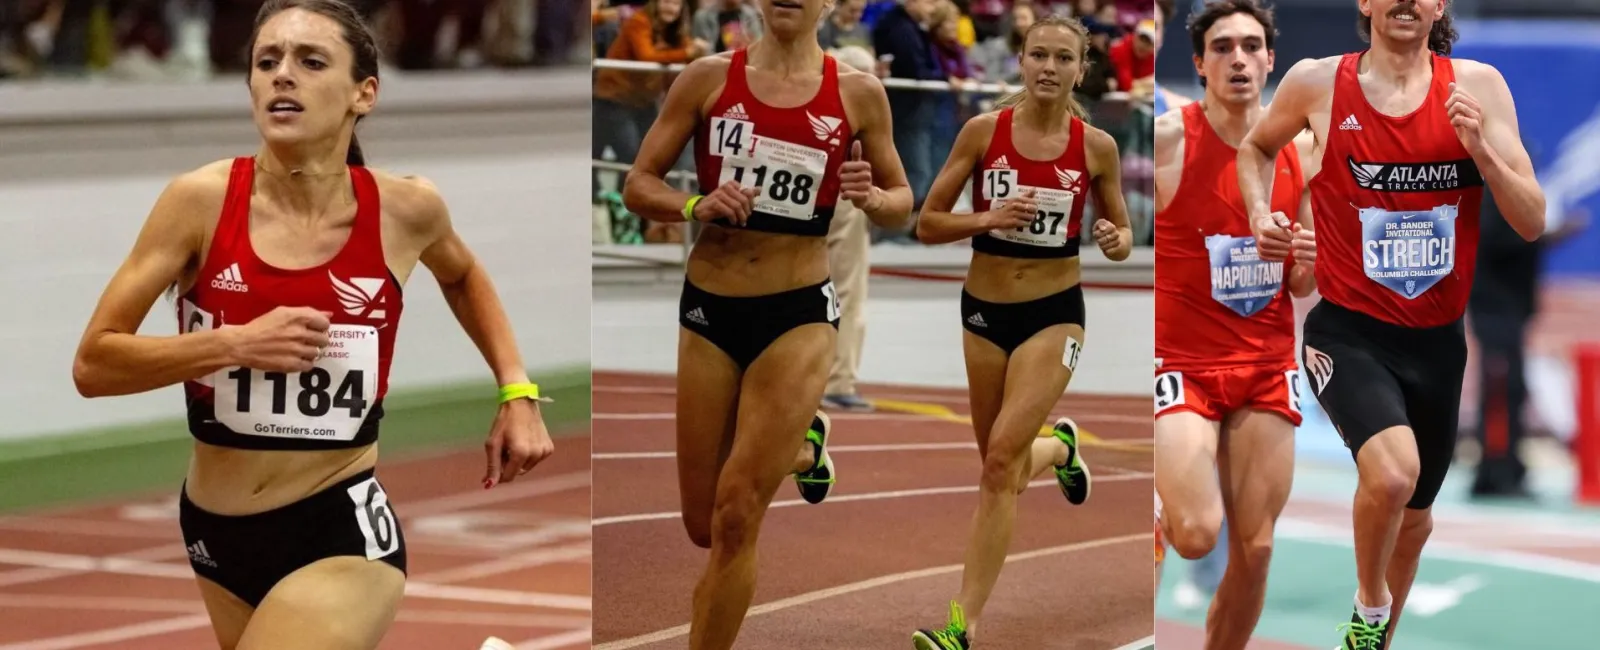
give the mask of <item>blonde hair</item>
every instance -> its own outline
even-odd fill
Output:
[[[1018,56],[1024,55],[1028,38],[1037,30],[1044,27],[1060,27],[1074,34],[1079,41],[1080,76],[1084,67],[1089,64],[1085,58],[1089,44],[1089,36],[1086,28],[1078,19],[1057,14],[1053,14],[1038,19],[1031,25],[1023,36],[1023,51]],[[1088,112],[1073,94],[1079,79],[1073,79],[1066,98],[1066,109],[1069,114],[1080,119],[1088,120]],[[1003,97],[996,104],[997,108],[1016,107],[1028,98],[1028,90],[1024,89]]]

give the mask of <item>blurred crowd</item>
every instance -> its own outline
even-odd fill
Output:
[[[245,49],[256,15],[264,0],[0,0],[0,78],[66,77],[95,75],[140,80],[203,79],[215,74],[243,73],[247,65]],[[588,33],[581,18],[581,0],[349,0],[377,29],[387,65],[403,70],[461,69],[563,64],[583,61],[587,53],[582,38]]]
[[[885,77],[895,125],[895,140],[919,206],[963,124],[969,117],[991,109],[997,93],[978,84],[1021,84],[1018,58],[1024,32],[1035,20],[1054,13],[1077,17],[1091,34],[1087,73],[1077,95],[1092,114],[1091,122],[1115,136],[1124,159],[1124,185],[1138,244],[1149,245],[1153,204],[1151,113],[1155,59],[1161,33],[1151,0],[837,0],[818,31],[820,44],[843,63]],[[678,65],[746,45],[762,35],[762,16],[754,0],[670,0],[591,0],[594,58]],[[631,163],[673,76],[659,71],[626,70],[596,65],[595,122],[594,159],[623,164]],[[619,243],[677,239],[678,233],[649,225],[636,232],[633,218],[620,207],[614,173],[596,173],[596,204],[608,206],[617,225],[611,240]],[[934,91],[896,87],[895,79],[946,82],[950,89]],[[910,243],[909,233],[873,232],[874,240]],[[680,169],[691,169],[687,155],[680,159]]]

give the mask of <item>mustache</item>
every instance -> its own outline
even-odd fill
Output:
[[[1404,2],[1399,3],[1386,14],[1388,18],[1393,18],[1403,14],[1409,13],[1421,17],[1421,12],[1417,10],[1416,2],[1409,0]]]

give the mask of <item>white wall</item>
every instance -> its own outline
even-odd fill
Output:
[[[184,401],[177,386],[138,396],[90,400],[79,398],[70,379],[74,347],[105,283],[125,256],[150,206],[172,175],[215,159],[254,152],[254,135],[247,119],[224,126],[199,125],[187,132],[205,134],[188,140],[182,125],[169,125],[175,137],[157,147],[117,145],[138,139],[127,135],[64,136],[70,143],[54,148],[38,137],[41,129],[0,131],[0,369],[0,439],[181,416]],[[587,365],[589,357],[590,270],[586,110],[547,109],[537,114],[494,113],[395,117],[386,123],[381,114],[362,127],[362,141],[373,166],[433,179],[450,205],[457,229],[489,269],[513,321],[527,366],[536,369]],[[420,266],[405,288],[406,303],[391,377],[395,389],[492,378],[478,353],[455,322],[431,276]],[[176,330],[170,304],[163,298],[146,319],[143,332],[168,335]]]

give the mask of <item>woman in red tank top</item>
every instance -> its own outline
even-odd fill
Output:
[[[1085,123],[1086,113],[1071,94],[1082,78],[1088,35],[1078,20],[1053,17],[1035,22],[1025,34],[1020,64],[1026,90],[1001,102],[1003,110],[973,118],[964,126],[948,159],[930,191],[916,229],[922,243],[941,244],[972,238],[974,252],[962,296],[964,342],[973,423],[983,464],[979,504],[968,543],[988,552],[970,556],[946,628],[917,630],[912,639],[922,650],[964,650],[1003,565],[1014,524],[1017,496],[1034,477],[1052,468],[1069,503],[1081,504],[1088,498],[1090,476],[1078,450],[1076,425],[1068,417],[1056,421],[1051,438],[1037,436],[1072,376],[1084,338],[1085,314],[1078,255],[1084,202],[1093,190],[1098,215],[1092,230],[1095,243],[1109,260],[1122,261],[1131,253],[1132,236],[1121,188],[1119,153],[1111,135]],[[974,213],[950,212],[968,182],[972,188]]]
[[[180,528],[218,643],[225,648],[374,648],[393,621],[404,589],[407,550],[395,512],[375,474],[376,442],[401,306],[401,286],[419,262],[427,266],[502,385],[502,402],[490,435],[485,489],[529,470],[553,451],[506,316],[483,269],[451,228],[446,208],[430,182],[366,169],[354,126],[374,108],[378,89],[378,53],[373,36],[353,9],[339,0],[268,0],[259,12],[249,49],[251,107],[263,141],[257,156],[215,162],[175,178],[161,195],[125,263],[113,277],[88,324],[74,363],[74,379],[84,397],[132,394],[184,383],[195,454],[179,499]],[[179,289],[180,335],[163,337],[138,334],[139,325],[165,287]]]
[[[695,596],[689,646],[697,650],[720,650],[732,647],[753,593],[756,542],[764,512],[785,476],[793,475],[804,500],[821,503],[837,478],[827,450],[828,419],[818,410],[835,347],[839,309],[829,271],[825,238],[837,200],[851,201],[880,226],[901,228],[911,212],[911,192],[894,146],[887,96],[876,76],[846,68],[824,53],[816,38],[826,0],[760,0],[766,33],[747,48],[694,61],[672,83],[660,114],[644,140],[625,185],[624,202],[633,213],[661,223],[699,222],[703,227],[688,260],[679,310],[677,457],[683,521],[692,541],[712,552]],[[678,191],[662,179],[693,136],[701,195]]]

